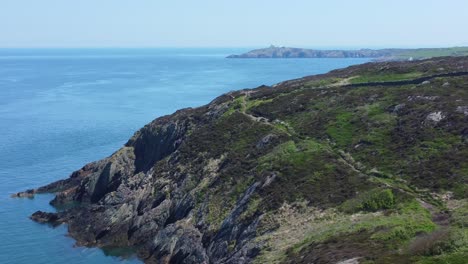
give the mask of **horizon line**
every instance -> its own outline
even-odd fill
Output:
[[[228,46],[153,46],[0,46],[0,49],[15,49],[19,50],[36,49],[85,49],[258,49],[270,47],[272,44],[268,45],[264,45]],[[347,45],[319,45],[315,46],[301,45],[277,45],[273,44],[273,46],[278,47],[298,48],[309,49],[380,49],[415,49],[448,48],[468,47],[468,42],[467,44],[453,45],[384,45],[371,45],[367,46],[353,45],[345,46]]]

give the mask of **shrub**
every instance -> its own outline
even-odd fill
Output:
[[[457,199],[463,199],[468,198],[468,185],[466,184],[457,184],[453,189],[454,198]]]
[[[410,253],[414,255],[438,255],[451,250],[452,247],[450,239],[450,232],[446,229],[440,229],[428,234],[423,235],[416,238],[411,244],[409,248]]]
[[[395,205],[395,198],[392,190],[388,189],[375,189],[364,193],[355,198],[348,201],[342,204],[341,209],[345,212],[349,213],[353,213],[361,211],[373,212],[384,209],[392,209]]]
[[[420,236],[413,240],[409,247],[409,251],[412,255],[431,256],[439,256],[442,258],[446,258],[451,254],[459,252],[463,252],[468,253],[468,230],[465,228],[452,228],[445,228],[437,230],[429,234],[424,235]],[[451,261],[446,263],[452,263]]]

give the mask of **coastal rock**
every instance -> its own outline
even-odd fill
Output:
[[[209,263],[209,259],[203,246],[202,241],[202,234],[195,228],[185,227],[183,223],[176,223],[168,226],[156,235],[153,241],[153,250],[154,254],[148,258],[157,263],[185,263],[202,264]]]
[[[44,223],[56,224],[59,219],[58,214],[54,213],[50,213],[41,211],[37,211],[31,215],[31,219],[37,222]]]
[[[465,109],[448,94],[457,94],[457,100],[468,99],[468,58],[442,58],[426,61],[370,63],[280,83],[274,86],[230,92],[201,107],[183,109],[153,121],[135,133],[125,145],[107,158],[86,165],[67,178],[37,189],[13,195],[17,197],[29,197],[37,193],[51,192],[57,194],[51,204],[62,209],[57,213],[36,212],[30,217],[35,221],[54,224],[66,223],[71,237],[84,246],[136,248],[138,257],[148,263],[280,263],[335,263],[340,261],[409,262],[413,260],[405,253],[409,243],[421,233],[429,232],[437,225],[425,210],[417,206],[432,193],[452,191],[457,198],[464,199],[465,176],[459,170],[467,163],[466,141],[455,140],[468,135],[468,124]],[[376,81],[371,83],[346,83],[359,75]],[[401,239],[383,239],[376,243],[374,239],[405,231]],[[401,81],[400,75],[408,76],[415,72],[426,74],[415,79]],[[435,85],[416,86],[426,79]],[[310,83],[320,83],[320,89],[310,89]],[[449,81],[453,84],[441,90],[441,84]],[[437,156],[434,151],[440,147],[444,150]],[[398,229],[392,224],[398,218]],[[407,190],[427,190],[420,193]],[[393,252],[388,248],[402,248]]]
[[[23,192],[19,192],[11,195],[12,198],[34,198],[34,196],[36,192],[35,190],[31,189],[29,190],[27,190]]]

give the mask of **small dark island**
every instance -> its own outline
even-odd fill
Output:
[[[468,55],[468,47],[438,48],[403,49],[370,49],[348,50],[325,50],[283,47],[278,47],[271,45],[270,47],[261,49],[256,49],[240,55],[231,55],[226,58],[371,58],[377,60],[387,61],[396,60],[404,60],[421,59],[444,56],[464,56]]]

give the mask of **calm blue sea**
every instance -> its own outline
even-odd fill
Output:
[[[108,156],[124,144],[135,131],[158,116],[169,114],[180,108],[203,105],[227,91],[273,84],[284,80],[327,71],[368,61],[360,59],[224,59],[227,55],[246,51],[246,49],[44,49],[37,50],[12,49],[0,49],[0,263],[116,263],[120,262],[139,263],[134,257],[123,258],[92,248],[74,247],[74,240],[66,236],[66,225],[54,228],[29,221],[28,216],[37,210],[54,211],[48,203],[52,195],[40,195],[33,199],[11,199],[10,194],[27,189],[38,187],[65,177],[86,163]]]

